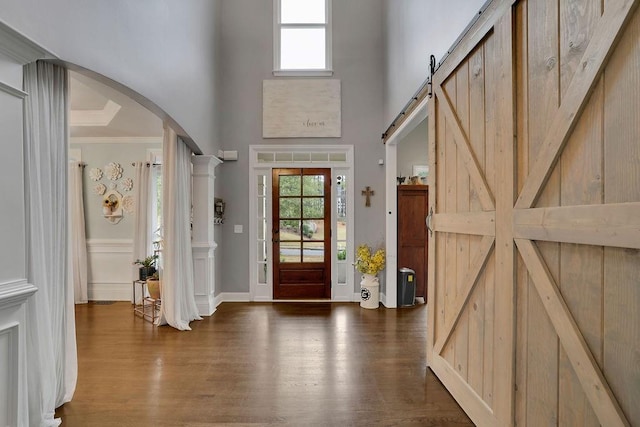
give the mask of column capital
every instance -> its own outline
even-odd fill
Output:
[[[192,163],[194,166],[201,167],[210,168],[208,167],[214,168],[224,162],[217,157],[213,155],[193,155],[192,158]]]

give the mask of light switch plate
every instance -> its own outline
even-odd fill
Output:
[[[238,224],[234,225],[234,233],[243,233],[243,225],[239,225]]]

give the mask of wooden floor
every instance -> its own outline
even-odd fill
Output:
[[[79,381],[73,401],[58,409],[57,415],[62,417],[64,427],[85,426],[208,426],[223,425],[246,426],[282,425],[303,426],[464,426],[473,425],[432,373],[425,367],[426,307],[422,305],[410,308],[367,310],[356,304],[304,303],[259,304],[255,303],[223,303],[213,316],[192,323],[193,331],[181,332],[169,327],[155,327],[133,314],[130,303],[119,302],[109,305],[87,304],[76,307],[79,363]]]

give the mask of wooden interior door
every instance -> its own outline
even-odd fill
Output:
[[[428,215],[428,185],[401,185],[397,187],[398,237],[398,268],[408,267],[415,271],[416,291],[416,297],[422,297],[426,300],[428,241],[427,229],[425,221]]]
[[[290,168],[288,169],[274,169],[272,179],[273,220],[272,229],[273,253],[273,291],[274,299],[290,299],[331,298],[331,176],[330,169],[310,168]]]

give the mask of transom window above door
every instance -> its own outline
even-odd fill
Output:
[[[307,75],[316,76],[332,76],[331,51],[331,0],[274,0],[274,75],[287,76]]]

